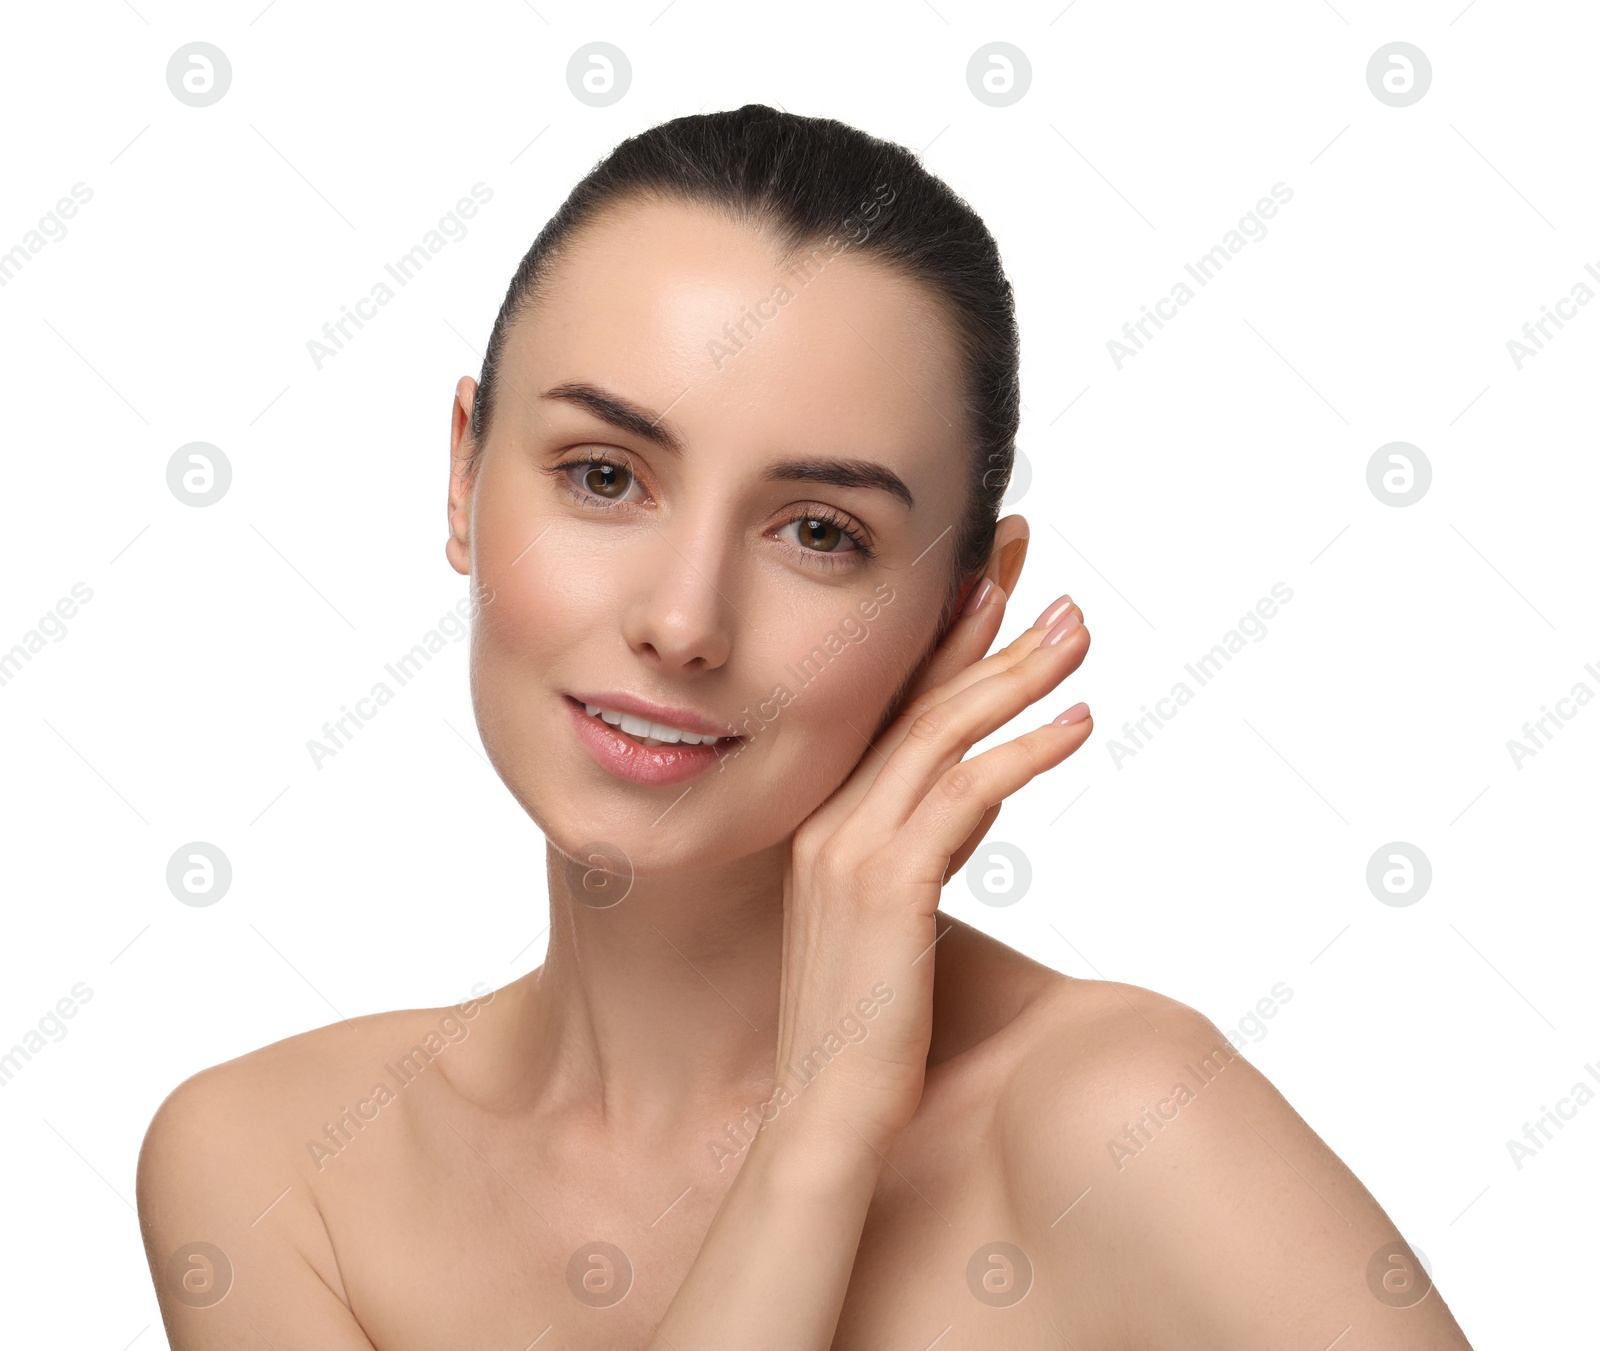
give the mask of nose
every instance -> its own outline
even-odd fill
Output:
[[[737,619],[736,609],[724,593],[727,550],[715,542],[709,525],[689,532],[672,532],[655,525],[627,565],[640,568],[632,598],[624,613],[623,632],[631,651],[655,658],[668,673],[716,669],[727,662],[731,649],[730,624]]]

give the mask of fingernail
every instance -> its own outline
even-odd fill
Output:
[[[1070,595],[1063,595],[1043,612],[1032,627],[1047,627],[1055,621],[1066,607],[1070,607],[1073,603]]]
[[[976,613],[988,600],[993,592],[999,589],[993,580],[986,577],[969,595],[963,607],[962,616],[969,616]]]
[[[1041,646],[1047,646],[1056,645],[1071,635],[1081,625],[1081,616],[1075,612],[1069,612],[1050,629],[1042,641]]]
[[[1070,708],[1052,721],[1057,725],[1067,725],[1087,720],[1089,716],[1089,706],[1083,701]]]

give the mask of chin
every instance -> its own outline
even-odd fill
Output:
[[[852,772],[866,749],[853,727],[865,730],[877,706],[793,707],[745,722],[746,737],[720,748],[653,748],[626,742],[615,727],[596,727],[573,699],[548,682],[531,689],[525,680],[497,673],[498,664],[480,660],[471,667],[474,712],[486,755],[508,790],[555,850],[568,859],[569,885],[590,888],[576,898],[590,904],[593,885],[615,888],[617,879],[669,876],[726,865],[780,845]]]
[[[759,791],[754,787],[758,755],[752,748],[730,757],[724,773],[712,769],[689,784],[649,789],[611,779],[583,756],[575,762],[558,756],[522,762],[507,785],[555,850],[567,858],[568,885],[575,899],[595,903],[574,889],[608,884],[608,876],[596,875],[584,882],[585,868],[625,878],[665,877],[721,867],[768,850],[788,839],[808,815],[832,793],[854,762],[815,782],[797,783],[795,775],[817,770],[804,756],[797,764],[774,769],[770,761],[760,767]]]

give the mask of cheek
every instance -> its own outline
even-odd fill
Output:
[[[540,552],[548,537],[518,558],[515,551],[502,555],[498,549],[480,548],[476,562],[478,583],[483,593],[493,598],[479,609],[473,633],[474,670],[477,678],[489,690],[529,678],[544,669],[560,644],[562,626],[560,610],[549,598],[561,595],[558,579],[552,575],[549,555]]]
[[[570,618],[581,612],[587,598],[581,592],[581,579],[572,578],[561,565],[559,527],[553,527],[534,543],[532,533],[516,550],[480,549],[477,561],[479,584],[494,599],[481,608],[478,627],[480,640],[492,651],[517,656],[528,656],[559,649],[568,635]]]
[[[922,655],[926,634],[910,629],[911,614],[881,608],[875,619],[816,626],[811,635],[781,643],[774,680],[793,696],[778,714],[776,725],[790,730],[776,749],[790,762],[785,775],[803,775],[808,783],[830,793],[861,757],[888,712],[888,703]]]
[[[551,657],[567,645],[581,616],[595,613],[596,598],[605,589],[605,573],[582,554],[581,523],[551,512],[537,497],[537,483],[512,473],[486,474],[475,499],[473,569],[481,592],[494,598],[482,607],[475,637],[484,659],[515,658],[534,674],[546,668]]]

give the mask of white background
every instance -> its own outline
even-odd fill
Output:
[[[443,556],[451,390],[478,362],[511,271],[571,186],[621,138],[672,116],[760,101],[849,122],[914,149],[980,212],[998,239],[1020,303],[1032,550],[1003,640],[1063,590],[1082,603],[1095,643],[1069,690],[1094,708],[1096,736],[1071,762],[1010,800],[993,833],[1032,861],[1029,893],[999,909],[953,880],[945,908],[1062,971],[1134,982],[1186,1001],[1231,1030],[1278,981],[1294,991],[1247,1053],[1363,1180],[1421,1252],[1477,1348],[1590,1338],[1598,1103],[1517,1169],[1506,1143],[1597,1065],[1593,768],[1600,709],[1589,703],[1519,768],[1506,743],[1579,681],[1600,692],[1594,561],[1596,303],[1517,369],[1506,344],[1600,262],[1594,159],[1600,26],[1588,5],[1290,0],[1245,5],[814,3],[779,11],[744,3],[381,5],[104,3],[12,9],[0,58],[6,148],[0,250],[18,244],[78,181],[93,199],[0,288],[8,450],[1,651],[81,582],[94,596],[0,691],[5,774],[0,1049],[22,1038],[80,980],[93,997],[0,1091],[6,1182],[4,1340],[47,1331],[52,1345],[155,1348],[163,1338],[132,1206],[136,1151],[164,1094],[196,1070],[345,1015],[446,1003],[538,965],[546,922],[542,839],[483,759],[469,703],[464,643],[451,646],[320,771],[305,744],[467,592]],[[306,346],[478,182],[494,192],[469,229],[319,371]],[[1106,345],[1280,181],[1294,193],[1268,230],[1119,370]],[[1266,629],[1137,753],[1117,764],[1110,743],[1279,581],[1294,592]],[[165,882],[169,857],[191,840],[215,843],[234,869],[227,896],[207,909],[179,904]],[[233,83],[212,107],[188,107],[167,89],[168,57],[196,39],[227,52]],[[195,509],[168,491],[167,461],[191,440],[220,446],[234,477],[221,502]],[[633,83],[611,107],[587,107],[568,90],[568,58],[596,39],[627,53]],[[1367,87],[1368,57],[1398,39],[1428,54],[1433,82],[1411,107],[1386,106]],[[969,92],[968,58],[992,40],[1021,47],[1033,71],[1026,96],[997,109]],[[1434,881],[1415,905],[1382,905],[1365,882],[1369,858],[1395,840],[1425,853]],[[1368,489],[1367,462],[1391,440],[1419,446],[1433,470],[1421,501],[1395,508]]]

